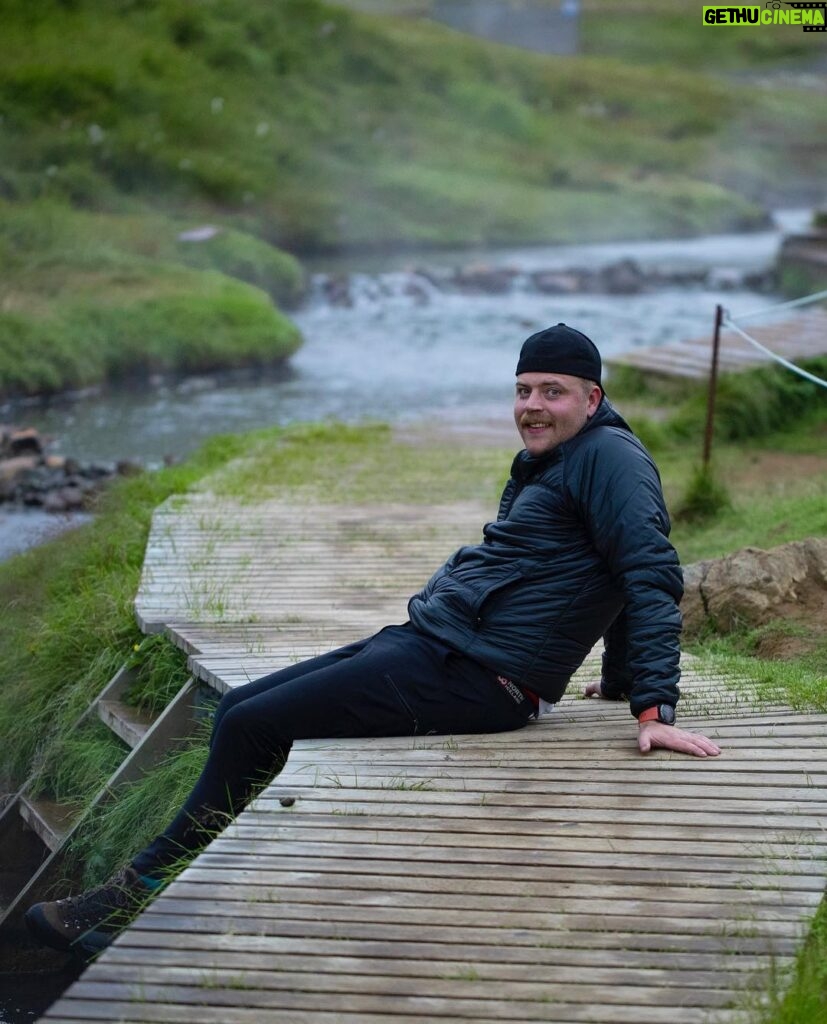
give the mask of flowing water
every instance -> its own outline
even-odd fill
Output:
[[[711,335],[715,304],[721,302],[735,314],[770,304],[774,298],[715,286],[715,282],[687,287],[670,287],[627,296],[600,294],[542,295],[528,284],[530,271],[583,267],[596,268],[628,256],[648,270],[707,268],[719,270],[753,271],[771,267],[784,229],[804,224],[806,214],[793,211],[779,217],[779,228],[758,234],[709,237],[682,241],[642,242],[435,254],[381,261],[343,261],[317,269],[350,273],[350,308],[332,305],[315,292],[294,316],[306,342],[283,371],[265,376],[191,379],[137,392],[113,392],[1,411],[0,418],[13,418],[59,439],[61,452],[85,460],[135,459],[152,467],[168,456],[181,458],[212,434],[242,431],[268,425],[333,418],[350,422],[377,418],[397,423],[428,418],[467,418],[496,410],[508,417],[517,352],[527,333],[562,320],[590,334],[606,357],[636,347]],[[471,294],[441,289],[406,268],[427,266],[430,271],[473,263],[517,268],[520,272],[507,295]]]

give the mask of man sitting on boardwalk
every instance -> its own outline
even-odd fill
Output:
[[[572,675],[601,636],[605,642],[601,680],[587,686],[585,695],[628,700],[641,752],[660,747],[703,757],[720,753],[713,741],[674,726],[678,697],[681,570],[669,537],[669,521],[656,468],[647,452],[602,393],[600,352],[584,334],[561,323],[531,336],[522,347],[517,368],[515,420],[525,448],[515,457],[496,520],[484,526],[482,543],[460,548],[408,603],[409,621],[327,654],[281,670],[225,694],[216,711],[209,754],[199,780],[170,826],[105,885],[80,895],[32,906],[25,919],[37,939],[56,948],[90,951],[104,947],[176,870],[190,859],[278,773],[297,739],[499,732],[521,728],[537,715],[540,701],[558,702]]]

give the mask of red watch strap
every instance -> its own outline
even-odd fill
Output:
[[[657,706],[653,706],[643,711],[638,717],[638,723],[641,724],[650,721],[655,721],[659,720],[659,710]]]

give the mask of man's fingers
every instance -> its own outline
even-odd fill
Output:
[[[702,734],[692,733],[681,729],[655,722],[648,722],[640,726],[638,740],[641,753],[647,753],[654,747],[668,749],[698,757],[717,756],[720,752],[720,748],[712,741]]]

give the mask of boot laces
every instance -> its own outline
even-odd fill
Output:
[[[127,874],[126,868],[101,885],[78,895],[70,896],[59,901],[65,920],[77,926],[95,925],[118,912],[133,909],[139,901],[134,890],[134,884]]]

